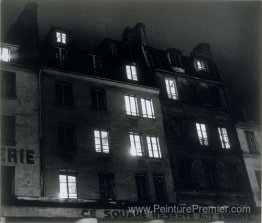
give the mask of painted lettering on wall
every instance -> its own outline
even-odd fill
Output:
[[[24,149],[10,148],[6,147],[2,147],[1,150],[1,162],[4,163],[12,163],[31,164],[35,164],[35,152],[34,150]]]

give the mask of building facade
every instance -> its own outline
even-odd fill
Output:
[[[236,127],[239,139],[244,156],[245,163],[247,170],[253,193],[256,206],[259,210],[261,207],[261,145],[261,136],[261,132],[259,127],[252,124],[237,122]]]
[[[160,50],[148,46],[144,24],[139,23],[132,28],[127,27],[123,32],[121,41],[104,39],[98,47],[88,52],[78,48],[69,30],[58,27],[52,27],[42,42],[38,40],[37,7],[30,2],[8,34],[6,41],[19,44],[20,48],[14,45],[2,46],[1,50],[2,70],[1,77],[8,79],[10,83],[14,83],[14,75],[9,72],[16,72],[16,87],[7,87],[7,81],[2,81],[4,94],[16,90],[17,94],[12,93],[16,100],[3,99],[2,120],[2,170],[6,172],[4,182],[11,182],[4,186],[2,192],[10,191],[12,196],[2,197],[2,213],[3,221],[10,222],[75,222],[79,220],[83,222],[94,222],[131,221],[135,222],[157,220],[162,221],[210,221],[221,220],[227,222],[254,220],[250,212],[239,214],[233,220],[228,213],[209,215],[187,213],[153,212],[149,210],[134,212],[129,208],[141,206],[151,208],[198,205],[209,206],[246,206],[253,210],[253,198],[242,153],[233,121],[226,89],[217,69],[208,44],[199,44],[187,58],[177,49]],[[9,137],[18,141],[18,146],[16,150],[7,144]],[[24,68],[11,63],[17,54]],[[7,168],[6,162],[16,166],[16,170]],[[15,170],[15,181],[10,179]],[[30,39],[27,33],[33,33]],[[14,187],[15,192],[9,190]]]

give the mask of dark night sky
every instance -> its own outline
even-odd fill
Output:
[[[92,49],[101,42],[104,37],[120,40],[122,32],[126,26],[133,26],[138,22],[143,22],[146,26],[147,38],[150,46],[163,49],[170,48],[177,48],[181,50],[184,55],[189,55],[193,48],[200,42],[205,42],[211,45],[212,52],[219,69],[227,85],[231,90],[231,97],[236,105],[246,100],[254,113],[258,115],[258,96],[260,91],[261,56],[262,49],[261,45],[261,23],[262,15],[261,11],[262,5],[262,1],[195,1],[139,0],[128,0],[124,1],[100,0],[93,1],[83,0],[35,0],[38,4],[39,15],[38,19],[40,30],[40,36],[42,40],[51,26],[58,26],[64,28],[71,29],[78,45],[86,49]],[[2,35],[4,35],[10,25],[14,22],[28,0],[2,0],[1,6],[2,10]]]

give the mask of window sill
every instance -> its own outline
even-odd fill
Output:
[[[16,146],[17,144],[17,142],[16,141],[12,141],[6,142],[2,141],[1,144],[3,146]]]
[[[145,160],[160,161],[164,160],[163,159],[163,157],[159,158],[157,158],[146,156],[130,156],[138,160],[142,160],[140,161]]]
[[[17,100],[18,97],[16,96],[3,96],[0,98],[4,99],[13,100]]]
[[[133,119],[140,119],[141,118],[138,114],[138,116],[126,114],[127,117]]]
[[[100,152],[95,152],[97,156],[98,157],[103,159],[107,159],[112,158],[112,153],[108,152],[110,153]]]

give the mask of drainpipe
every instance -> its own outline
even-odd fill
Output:
[[[40,181],[41,193],[41,197],[43,197],[45,196],[44,189],[44,175],[45,173],[44,168],[45,170],[44,161],[44,153],[42,144],[42,134],[43,136],[42,129],[42,105],[41,82],[42,69],[40,67],[38,74],[38,97],[39,115],[39,143],[40,161]]]

